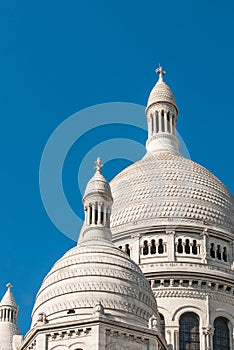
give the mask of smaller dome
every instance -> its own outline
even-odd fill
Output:
[[[124,322],[147,327],[150,316],[157,315],[157,309],[156,302],[149,284],[145,277],[138,266],[126,253],[115,247],[111,241],[101,246],[95,243],[80,244],[67,252],[53,267],[45,278],[37,295],[32,315],[32,326],[37,323],[38,317],[41,313],[45,313],[49,324],[82,319],[88,319],[93,316],[94,311],[99,304],[103,306],[106,317],[115,320],[120,320]]]
[[[178,111],[175,99],[173,94],[169,86],[164,82],[163,78],[163,74],[166,74],[163,70],[161,66],[160,65],[158,69],[156,69],[156,73],[159,73],[159,78],[157,82],[153,88],[149,96],[147,104],[147,109],[152,105],[156,103],[162,103],[164,102],[172,104],[176,109]]]
[[[67,252],[53,267],[45,278],[37,295],[32,314],[32,327],[36,326],[41,319],[41,315],[45,315],[49,324],[69,321],[89,319],[95,314],[99,313],[110,319],[141,326],[147,327],[149,319],[152,315],[158,317],[156,302],[149,283],[136,263],[124,252],[116,247],[111,240],[110,222],[111,206],[113,201],[109,184],[101,173],[101,161],[99,157],[96,162],[96,173],[88,183],[83,200],[85,211],[85,220],[79,238],[78,245]]]
[[[149,96],[147,104],[147,108],[156,103],[163,102],[167,102],[173,105],[177,110],[176,102],[173,94],[170,88],[163,80],[161,81],[159,80],[153,88]]]
[[[12,307],[16,309],[18,308],[15,300],[11,290],[12,286],[9,282],[6,286],[7,288],[7,290],[0,303],[0,307]]]
[[[104,177],[101,172],[102,165],[101,160],[99,157],[96,162],[96,167],[95,165],[96,171],[94,175],[90,180],[87,185],[86,188],[84,195],[84,200],[89,194],[89,196],[98,194],[110,197],[110,198],[112,202],[112,196],[110,186],[106,179]]]

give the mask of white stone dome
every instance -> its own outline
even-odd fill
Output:
[[[169,86],[162,80],[158,80],[158,81],[152,89],[148,99],[147,105],[147,109],[152,105],[157,103],[160,102],[160,103],[164,102],[172,104],[177,110],[177,107],[175,99],[173,94]]]
[[[140,227],[144,228],[162,224],[179,223],[187,224],[217,226],[223,229],[234,230],[234,200],[232,195],[222,183],[210,172],[200,165],[176,153],[167,151],[163,152],[148,153],[139,161],[125,169],[112,180],[110,184],[114,203],[112,208],[111,225],[113,235],[128,230],[135,230]]]
[[[32,314],[32,328],[41,322],[48,322],[54,324],[80,320],[88,320],[93,317],[99,312],[110,319],[146,327],[148,326],[149,318],[153,315],[158,318],[156,302],[149,284],[137,264],[123,251],[115,247],[111,240],[110,219],[111,206],[113,201],[109,184],[101,173],[101,161],[99,157],[96,162],[96,172],[87,185],[83,201],[85,212],[85,220],[79,238],[78,245],[70,250],[59,260],[55,264],[45,278],[37,295]]]
[[[87,195],[91,196],[92,195],[103,195],[106,197],[110,197],[112,201],[112,198],[111,191],[109,183],[106,181],[99,168],[99,171],[96,171],[94,175],[89,181],[86,187],[83,200],[85,199]]]
[[[70,250],[59,260],[54,265],[51,270],[45,278],[37,295],[32,315],[32,326],[36,325],[40,314],[46,314],[46,318],[49,324],[83,319],[87,319],[93,316],[95,307],[101,303],[104,308],[104,312],[107,317],[125,322],[129,322],[136,325],[147,326],[149,318],[152,314],[157,315],[156,303],[149,284],[138,266],[129,258],[127,254],[114,246],[112,242],[107,241],[103,244],[79,245]]]

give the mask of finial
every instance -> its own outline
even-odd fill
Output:
[[[101,161],[101,159],[102,158],[98,157],[95,163],[95,167],[96,171],[99,171],[100,173],[102,166],[103,168],[103,165]]]
[[[163,69],[163,68],[159,63],[159,67],[154,71],[159,74],[159,81],[163,81],[163,75],[167,74],[166,73]]]
[[[8,283],[6,286],[9,291],[12,287],[13,287],[11,283]]]

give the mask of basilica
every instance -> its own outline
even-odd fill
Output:
[[[31,328],[24,337],[20,334],[17,324],[18,307],[12,293],[12,287],[9,283],[0,304],[0,350],[198,350],[234,350],[234,246],[233,242],[234,224],[234,198],[225,186],[209,171],[181,154],[176,129],[178,110],[173,93],[164,80],[165,73],[160,65],[157,70],[158,80],[149,95],[146,110],[148,129],[148,138],[144,157],[121,172],[109,183],[104,179],[100,157],[96,162],[96,171],[87,185],[83,199],[85,218],[77,244],[56,262],[45,278],[37,294],[32,313]]]

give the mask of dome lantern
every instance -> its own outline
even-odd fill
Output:
[[[99,156],[95,163],[95,167],[96,171],[94,175],[90,180],[87,185],[83,199],[84,208],[85,214],[85,219],[84,223],[79,239],[79,244],[95,239],[96,240],[104,240],[109,241],[111,240],[110,223],[111,208],[112,206],[113,200],[109,184],[102,174],[101,170],[103,165]]]
[[[176,135],[176,123],[177,119],[178,111],[175,99],[171,90],[168,85],[164,82],[163,77],[166,73],[160,65],[155,71],[160,75],[156,84],[153,88],[149,96],[146,110],[146,114],[148,126],[148,139],[146,145],[147,150],[150,152],[161,151],[161,150],[165,151],[170,151],[179,152],[179,142]]]

